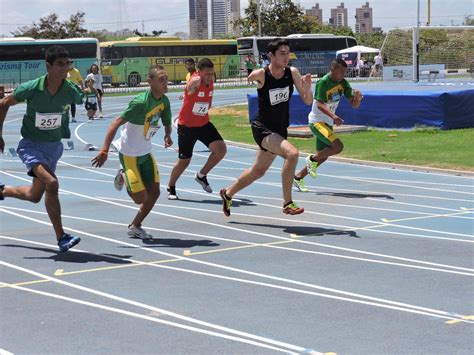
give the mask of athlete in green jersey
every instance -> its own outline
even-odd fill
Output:
[[[310,155],[306,158],[306,166],[294,176],[293,185],[303,192],[309,191],[304,185],[304,177],[309,174],[312,178],[316,178],[316,168],[326,161],[328,157],[338,154],[343,150],[343,145],[341,141],[333,132],[333,125],[339,126],[344,122],[342,118],[336,115],[336,110],[342,97],[345,96],[349,101],[352,108],[358,108],[363,98],[359,90],[353,90],[345,77],[347,69],[347,64],[341,59],[335,59],[331,65],[330,73],[327,74],[316,83],[315,92],[312,109],[308,117],[309,126],[313,134],[316,138],[316,154]]]
[[[9,108],[17,103],[26,101],[26,112],[23,119],[21,130],[22,138],[18,145],[17,154],[28,169],[28,175],[33,178],[32,184],[28,186],[6,186],[0,183],[0,201],[5,197],[29,201],[37,204],[45,194],[45,206],[55,232],[60,252],[65,252],[79,242],[80,238],[69,234],[64,231],[61,218],[61,208],[58,194],[59,188],[59,182],[55,172],[57,164],[63,152],[63,146],[61,139],[70,137],[68,110],[69,105],[82,103],[84,95],[80,88],[72,82],[66,79],[71,62],[69,54],[65,48],[58,46],[51,46],[46,51],[45,55],[47,74],[39,78],[22,84],[14,90],[13,94],[6,97],[0,101],[0,152],[4,151],[4,141],[2,135],[3,123]]]
[[[126,181],[127,185],[127,192],[134,202],[141,205],[139,211],[128,228],[128,234],[143,239],[153,239],[141,226],[143,221],[152,209],[160,194],[160,179],[156,162],[151,152],[152,148],[151,140],[159,128],[160,119],[165,128],[164,144],[165,148],[170,147],[173,143],[171,137],[171,113],[169,99],[165,94],[167,90],[168,77],[164,67],[156,65],[150,68],[147,80],[150,86],[149,90],[136,96],[129,104],[127,109],[111,123],[99,153],[92,161],[92,166],[101,167],[107,159],[109,149],[117,130],[121,127],[120,136],[112,142],[119,152],[119,157],[122,167],[117,174],[114,185],[120,191]]]

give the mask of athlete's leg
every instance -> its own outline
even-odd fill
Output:
[[[136,193],[129,193],[132,198],[135,202],[140,204],[140,208],[136,215],[131,224],[135,226],[140,227],[143,221],[153,208],[160,195],[160,184],[155,182],[146,185],[144,190],[140,192]]]
[[[277,156],[267,151],[258,148],[256,158],[252,166],[245,170],[239,177],[232,185],[225,189],[225,193],[227,197],[232,198],[236,193],[249,185],[253,182],[262,177],[271,165],[276,157]]]
[[[212,168],[218,164],[224,157],[227,151],[226,146],[223,140],[218,140],[209,144],[209,148],[211,152],[205,164],[199,172],[203,175],[207,175]]]
[[[179,178],[185,170],[189,165],[191,160],[191,158],[183,159],[179,158],[173,167],[168,185],[169,186],[176,186],[176,183]]]
[[[329,146],[317,152],[318,153],[312,156],[314,160],[318,162],[318,166],[322,164],[325,161],[331,156],[338,154],[343,151],[343,144],[341,140],[339,139],[334,140]]]
[[[295,174],[295,170],[298,160],[298,150],[288,141],[278,134],[274,133],[265,137],[262,142],[262,146],[266,149],[284,158],[284,164],[282,170],[282,185],[284,204],[286,204],[292,201],[292,182]]]

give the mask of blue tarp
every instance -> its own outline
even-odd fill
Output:
[[[365,125],[382,128],[412,128],[417,125],[435,126],[442,129],[465,128],[474,127],[474,90],[464,90],[460,91],[443,92],[425,91],[372,91],[363,93],[364,99],[359,109],[352,109],[347,100],[343,99],[336,112],[348,125]],[[297,126],[308,125],[307,117],[312,107],[304,104],[296,91],[290,100],[290,126]],[[256,93],[247,95],[250,121],[255,118],[258,106]]]

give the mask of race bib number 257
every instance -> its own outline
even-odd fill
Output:
[[[35,123],[35,127],[41,130],[49,130],[56,129],[60,127],[61,127],[61,123],[62,115],[59,113],[36,113]]]

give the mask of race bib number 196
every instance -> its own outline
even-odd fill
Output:
[[[269,90],[269,94],[270,102],[272,106],[276,105],[282,102],[285,102],[289,100],[289,88],[288,86],[284,88],[278,88]]]
[[[62,115],[59,113],[36,113],[35,123],[35,127],[41,130],[49,130],[56,129],[60,127],[61,127],[61,123]]]

